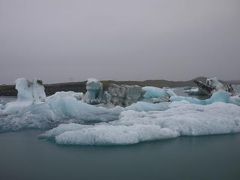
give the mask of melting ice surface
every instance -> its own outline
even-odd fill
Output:
[[[226,91],[215,92],[212,97],[206,100],[199,100],[194,98],[178,96],[173,93],[167,93],[170,98],[170,102],[152,103],[141,101],[124,108],[119,106],[113,107],[105,107],[90,105],[79,99],[83,96],[81,93],[67,92],[60,92],[48,97],[42,102],[19,100],[5,104],[0,103],[0,131],[3,132],[31,128],[50,129],[40,136],[43,138],[52,139],[59,144],[84,145],[118,145],[133,144],[145,141],[149,141],[170,138],[175,138],[181,136],[191,136],[215,134],[237,133],[240,132],[240,100],[239,96],[230,96]],[[150,87],[145,88],[146,93],[144,98],[158,98],[165,95],[166,90]]]
[[[42,137],[49,138],[54,138],[57,144],[90,145],[98,145],[121,144],[135,144],[144,141],[164,139],[169,138],[173,138],[184,135],[191,136],[201,135],[233,133],[240,132],[240,107],[234,104],[220,103],[214,103],[206,106],[187,103],[180,103],[176,102],[171,104],[168,110],[162,111],[139,112],[131,110],[122,112],[118,120],[107,123],[103,123],[92,125],[68,124],[63,124],[53,129],[46,132]]]

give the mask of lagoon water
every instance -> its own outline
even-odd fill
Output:
[[[51,142],[39,139],[38,136],[43,131],[29,130],[28,131],[12,132],[0,134],[0,180],[46,180],[50,179],[65,180],[81,179],[85,180],[92,179],[104,179],[125,180],[168,179],[196,179],[212,180],[216,179],[218,180],[240,180],[240,134],[222,135],[216,136],[184,137],[168,140],[150,142],[127,146],[58,146]]]

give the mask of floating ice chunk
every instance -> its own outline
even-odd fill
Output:
[[[169,96],[169,95],[166,90],[166,89],[159,88],[155,87],[147,86],[142,88],[145,92],[143,96],[143,97],[147,99],[154,98]]]
[[[65,119],[74,119],[86,121],[91,121],[95,122],[104,121],[110,121],[118,119],[119,114],[122,110],[122,108],[118,107],[108,109],[103,107],[98,107],[91,105],[88,104],[81,101],[76,100],[76,98],[69,96],[65,95],[64,97],[62,93],[56,93],[56,94],[48,98],[47,104],[49,105],[51,109],[59,118]]]
[[[205,100],[201,100],[196,98],[190,97],[177,96],[173,96],[169,99],[172,101],[186,101],[193,104],[197,104],[206,105],[211,104],[217,102],[232,103],[230,102],[234,103],[236,101],[231,101],[231,97],[230,93],[229,93],[225,91],[219,90],[221,91],[218,91],[214,93],[213,94],[210,98]]]
[[[59,92],[47,98],[46,102],[40,103],[32,103],[31,101],[11,102],[6,104],[4,108],[0,112],[0,132],[6,131],[17,130],[28,128],[42,128],[40,129],[50,128],[62,123],[66,123],[75,122],[75,123],[90,122],[95,123],[93,122],[112,121],[118,119],[119,115],[123,108],[119,107],[110,108],[98,107],[90,105],[78,100],[73,96],[74,94],[69,95],[68,93]]]
[[[73,130],[74,124],[71,125],[70,130],[68,125],[59,126],[56,130],[50,130],[50,132],[59,132],[57,133],[49,133],[51,138],[55,136],[56,143],[60,144],[85,145],[110,145],[114,144],[116,145],[133,144],[141,142],[169,138],[174,138],[180,136],[195,136],[202,135],[223,134],[240,132],[240,107],[232,104],[228,104],[220,102],[208,105],[201,105],[178,102],[175,102],[171,104],[169,109],[164,111],[137,112],[131,110],[122,112],[119,120],[113,121],[108,123],[85,126],[85,127],[77,125],[76,129]]]
[[[214,88],[216,91],[220,90],[224,90],[225,88],[224,84],[220,82],[217,78],[218,77],[212,77],[214,78],[209,78],[206,80],[206,84]]]
[[[85,145],[108,145],[113,144],[117,145],[132,144],[138,143],[144,141],[171,138],[178,136],[176,132],[166,128],[160,128],[159,126],[151,125],[146,125],[124,126],[101,125],[100,125],[97,126],[84,128],[80,130],[72,131],[67,131],[55,137],[56,142],[59,144]]]
[[[56,126],[56,124],[62,123],[65,121],[63,120],[57,119],[57,118],[50,108],[47,103],[42,103],[27,105],[24,107],[19,106],[19,104],[27,103],[29,102],[21,102],[15,107],[20,108],[21,108],[19,111],[12,113],[9,113],[10,110],[7,112],[10,114],[0,113],[0,132],[10,131],[14,131],[22,129],[35,128],[40,129],[44,129]],[[5,108],[3,111],[6,112]],[[13,108],[10,109],[13,110]]]
[[[44,102],[46,98],[46,93],[45,95],[44,87],[41,80],[36,80],[36,79],[31,82],[23,78],[20,78],[16,80],[16,85],[15,87],[18,92],[17,99],[19,101],[30,101],[35,103]]]
[[[195,93],[196,94],[192,93],[192,95],[199,95],[210,96],[215,92],[220,90],[228,92],[232,94],[232,95],[236,93],[235,92],[232,85],[225,82],[223,82],[219,81],[216,77],[212,78],[208,78],[205,83],[199,80],[194,80],[194,84],[195,82],[199,89],[200,90]],[[188,93],[191,94],[191,91]]]
[[[28,81],[24,78],[20,78],[16,80],[16,85],[15,87],[18,92],[17,96],[17,100],[20,101],[31,101],[33,100],[32,87],[30,86],[30,82]]]
[[[31,82],[23,78],[20,78],[16,80],[16,85],[15,87],[18,92],[17,97],[17,101],[10,102],[5,105],[1,112],[3,114],[14,114],[18,113],[22,111],[27,107],[33,104],[34,103],[41,103],[45,101],[46,99],[46,95],[44,91],[44,86],[43,86],[41,81],[39,80],[33,80],[33,82]]]
[[[90,123],[109,122],[102,125],[99,131],[98,125],[81,125],[81,128],[76,128],[77,132],[88,128],[91,132],[96,130],[104,134],[104,126],[107,126],[106,132],[110,131],[110,126],[114,126],[114,129],[118,129],[118,126],[124,127],[118,131],[120,136],[124,130],[129,131],[131,130],[139,132],[141,128],[134,125],[144,125],[144,130],[153,126],[161,129],[166,127],[173,134],[186,135],[184,127],[190,129],[193,134],[206,134],[207,130],[211,133],[215,133],[213,126],[214,122],[218,128],[215,132],[223,133],[228,130],[233,130],[234,125],[230,126],[229,123],[235,122],[236,129],[239,124],[237,117],[239,117],[239,109],[232,104],[240,105],[240,96],[231,97],[229,93],[223,91],[219,91],[213,94],[211,98],[206,100],[200,100],[193,98],[176,96],[174,92],[168,89],[163,89],[151,87],[146,87],[146,97],[151,99],[165,97],[171,97],[172,102],[158,103],[154,104],[143,101],[135,103],[125,108],[121,107],[113,107],[106,105],[106,107],[96,106],[85,103],[82,99],[83,93],[67,92],[60,92],[48,97],[42,103],[41,97],[45,95],[43,88],[35,80],[29,87],[26,79],[19,79],[16,87],[19,91],[19,96],[17,101],[8,103],[1,106],[0,113],[0,132],[6,131],[17,130],[27,128],[39,128],[43,129],[55,127],[60,124],[65,123],[81,123],[86,122]],[[227,124],[227,130],[222,126],[218,125],[219,121],[215,120],[214,113],[216,117],[221,119],[221,113],[216,110],[208,112],[208,108],[215,107],[218,102],[225,102],[218,108],[225,113],[225,116],[229,115],[228,119],[232,119]],[[125,88],[123,95],[125,101],[127,97],[125,93],[134,94],[135,90],[139,93],[139,88],[134,89],[127,91]],[[143,138],[139,138],[138,133],[134,133],[138,135],[130,136],[138,142],[143,141]],[[75,131],[74,128],[66,128],[66,134],[70,131]],[[211,122],[201,120],[202,116],[208,120],[213,119]],[[100,144],[104,141],[101,136],[101,139],[97,140]],[[92,80],[88,82],[98,83],[98,80]],[[166,137],[162,135],[157,135],[159,139]],[[224,124],[227,117],[220,123]],[[155,133],[149,137],[156,137]],[[58,134],[60,137],[65,131]],[[126,141],[126,144],[134,141]],[[205,128],[206,131],[199,131]],[[93,137],[94,132],[89,136]],[[173,123],[172,127],[168,123]],[[84,134],[88,135],[88,130]],[[124,141],[121,139],[120,144]],[[229,111],[232,107],[233,111]],[[150,125],[146,128],[145,125]],[[79,137],[77,141],[79,142]]]
[[[148,86],[142,88],[144,92],[144,96],[143,94],[144,101],[155,103],[164,102],[168,102],[170,97],[176,95],[173,91],[165,88],[160,88]]]
[[[110,100],[112,104],[117,105],[124,106],[128,106],[132,104],[133,103],[135,103],[141,98],[142,94],[142,89],[140,86],[136,85],[123,85],[111,84],[108,89],[108,91],[111,97],[111,100]]]
[[[90,127],[90,125],[83,125],[74,123],[71,123],[67,124],[61,124],[57,127],[50,130],[41,135],[40,134],[40,138],[54,138],[54,137],[59,135],[67,131],[73,131],[80,130],[87,127]]]
[[[161,126],[163,128],[168,128],[177,131],[181,135],[201,135],[218,134],[233,133],[240,132],[240,107],[232,104],[228,104],[219,102],[209,105],[203,106],[203,105],[179,103],[172,103],[169,109],[165,111],[151,112],[140,112],[128,111],[121,113],[120,121],[114,121],[115,125],[123,125],[148,124],[153,124]]]
[[[103,86],[101,82],[96,79],[91,78],[87,80],[86,87],[87,91],[84,97],[84,101],[89,104],[97,104],[101,103],[101,102],[103,95]]]

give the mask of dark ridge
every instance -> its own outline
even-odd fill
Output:
[[[64,83],[50,84],[46,84],[44,85],[45,89],[46,95],[51,95],[59,91],[67,91],[84,92],[85,94],[86,90],[86,81],[82,82],[72,82]],[[0,94],[1,96],[1,92]]]
[[[0,96],[16,96],[17,94],[17,90],[15,89],[15,85],[0,85]]]

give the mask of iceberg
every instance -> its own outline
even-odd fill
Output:
[[[126,106],[128,106],[132,104],[133,103],[135,103],[141,99],[142,93],[142,89],[140,86],[136,85],[131,85],[133,86],[127,85],[121,85],[111,84],[108,89],[108,92],[111,97],[111,98],[110,102],[115,105]]]
[[[96,79],[92,78],[91,78],[87,80],[86,87],[87,92],[86,93],[84,97],[84,102],[88,103],[89,104],[100,104],[102,100],[103,92],[103,86],[101,82]]]
[[[206,79],[206,82],[203,82],[199,80],[195,80],[194,82],[198,87],[198,89],[195,89],[193,88],[184,92],[188,93],[190,95],[208,96],[209,97],[215,92],[220,90],[228,92],[234,95],[235,93],[234,89],[232,85],[225,82],[219,81],[215,76],[214,78],[210,78]]]
[[[6,104],[5,105],[5,106],[1,108],[3,114],[14,114],[18,113],[22,111],[27,107],[33,104],[37,104],[42,103],[46,101],[46,95],[45,93],[43,84],[41,80],[34,79],[33,81],[26,80],[25,78],[18,78],[16,81],[16,85],[15,87],[18,92],[17,97],[17,101],[10,102]]]
[[[24,78],[20,78],[16,80],[16,90],[18,91],[17,98],[18,101],[30,101],[34,103],[44,102],[46,98],[46,94],[45,93],[43,84],[41,80],[34,79],[32,82]]]
[[[13,131],[32,128],[48,130],[40,137],[48,139],[52,139],[59,144],[86,145],[116,145],[133,144],[141,142],[185,136],[191,136],[215,134],[237,133],[240,132],[240,99],[239,95],[233,96],[228,92],[221,90],[214,92],[209,99],[201,100],[196,98],[179,96],[174,93],[173,90],[165,88],[130,86],[117,86],[111,87],[109,92],[102,93],[102,85],[98,80],[90,79],[87,84],[88,88],[87,94],[72,92],[58,92],[53,95],[46,97],[43,85],[36,80],[32,82],[19,78],[16,82],[16,88],[18,92],[17,100],[5,103],[1,101],[0,108],[0,132]],[[117,106],[113,106],[110,102],[115,101],[126,107]],[[106,104],[100,104],[103,102],[109,102]]]
[[[135,144],[140,142],[158,140],[162,139],[175,138],[181,136],[190,136],[209,135],[218,134],[235,133],[240,132],[240,107],[232,104],[228,104],[220,102],[208,105],[202,105],[179,102],[175,102],[170,105],[171,107],[165,111],[161,111],[139,112],[130,110],[122,112],[119,120],[114,121],[107,123],[103,123],[92,125],[85,125],[63,124],[45,133],[42,137],[47,138],[53,138],[57,144],[72,145],[118,145]]]
[[[109,108],[94,106],[78,100],[76,98],[66,95],[64,97],[62,93],[55,93],[55,94],[49,97],[46,103],[47,104],[48,104],[50,108],[58,118],[63,119],[72,119],[81,120],[87,122],[95,122],[110,121],[118,119],[119,114],[122,110],[122,108],[117,106],[118,107]]]
[[[144,87],[142,89],[144,93],[143,96],[143,100],[148,102],[157,103],[162,102],[166,102],[170,101],[170,97],[173,96],[175,96],[175,93],[169,89],[165,88],[160,88],[148,86]]]
[[[18,88],[18,97],[16,101],[11,102],[1,105],[0,112],[0,132],[10,131],[14,131],[22,129],[32,128],[43,129],[48,129],[56,126],[62,123],[93,123],[106,122],[113,121],[119,119],[119,116],[122,111],[130,110],[139,111],[162,111],[168,109],[169,103],[158,103],[154,104],[146,102],[141,101],[134,103],[129,106],[125,108],[119,106],[103,105],[92,105],[85,102],[84,98],[86,98],[83,93],[69,92],[58,92],[51,96],[45,97],[44,88],[43,86],[38,84],[34,80],[35,86],[24,79],[18,79],[16,85],[17,90]],[[139,92],[139,88],[134,87],[130,87],[126,92],[130,97],[135,91]],[[99,82],[96,80],[92,80],[88,82],[94,82],[94,84],[101,89],[101,86],[96,85]],[[105,93],[106,99],[110,100],[109,94]],[[32,91],[36,91],[34,97]],[[92,90],[95,88],[89,88]],[[86,96],[90,97],[89,94]]]
[[[90,105],[79,100],[74,96],[74,93],[70,93],[62,92],[58,92],[53,95],[48,97],[44,103],[33,103],[30,101],[17,102],[19,101],[7,103],[4,108],[0,112],[0,132],[10,131],[14,131],[22,129],[30,128],[45,129],[51,128],[65,122],[71,123],[69,122],[81,123],[88,122],[95,123],[93,122],[112,121],[118,119],[119,115],[123,108],[119,107],[107,108]]]
[[[210,98],[205,100],[201,100],[196,98],[190,97],[177,96],[173,96],[169,99],[172,101],[185,101],[194,104],[206,105],[218,102],[230,103],[235,104],[240,106],[240,97],[236,95],[237,96],[231,96],[231,94],[225,91],[221,90],[218,91],[213,93],[211,97]]]
[[[229,88],[226,83],[224,85],[224,83],[219,81],[216,77],[212,77],[214,78],[209,78],[206,80],[206,84],[212,87],[212,89],[213,87],[215,91],[222,90],[228,91],[229,93],[228,88]]]

